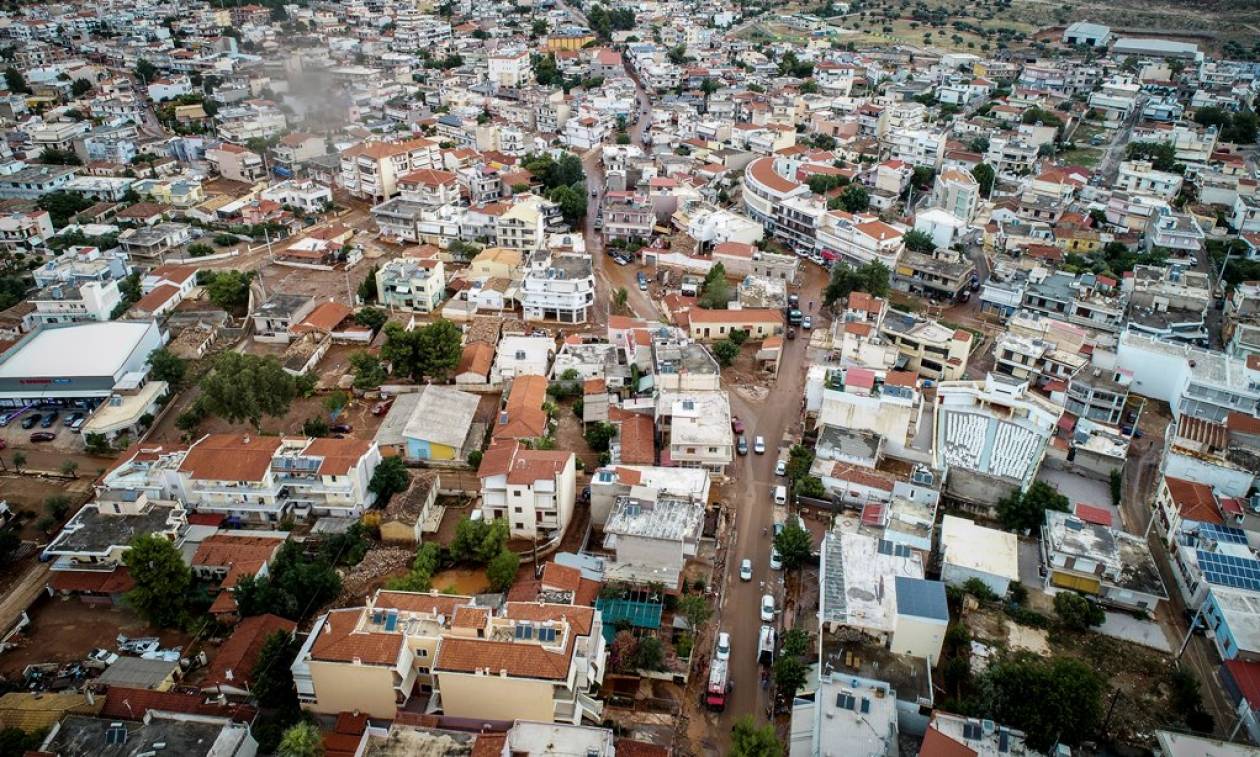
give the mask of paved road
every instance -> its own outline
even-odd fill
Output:
[[[0,600],[0,635],[7,633],[18,621],[23,613],[45,589],[51,564],[37,561],[33,561],[22,576],[15,581]]]

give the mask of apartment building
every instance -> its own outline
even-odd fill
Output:
[[[547,216],[542,198],[532,194],[518,198],[513,205],[496,217],[494,233],[496,246],[528,252],[540,251],[543,247],[547,223]]]
[[[932,206],[942,209],[966,223],[971,223],[974,219],[979,205],[981,188],[969,172],[953,168],[947,168],[936,177],[931,200]]]
[[[339,182],[343,188],[353,196],[379,203],[398,194],[397,180],[414,171],[441,167],[441,155],[437,143],[423,138],[417,138],[398,142],[382,142],[376,141],[361,143],[341,152]]]
[[[902,229],[883,222],[874,214],[852,214],[839,210],[824,214],[816,234],[817,249],[825,261],[840,260],[856,267],[877,261],[894,271],[904,248],[904,233]]]
[[[661,392],[656,404],[656,421],[663,440],[661,447],[661,464],[689,468],[702,468],[717,477],[725,477],[727,467],[734,458],[734,440],[731,428],[731,413],[728,398],[724,392],[671,391]]]
[[[905,251],[901,254],[893,271],[892,284],[897,290],[948,301],[959,299],[969,287],[972,277],[976,275],[976,268],[969,258],[958,252],[947,249],[939,249],[931,253]]]
[[[115,309],[122,301],[117,278],[103,281],[92,281],[75,284],[53,283],[26,299],[36,309],[28,316],[34,324],[43,325],[74,323],[88,321],[109,321]]]
[[[530,257],[520,289],[520,297],[525,321],[555,320],[564,323],[586,323],[594,300],[595,288],[592,258],[584,254],[554,253],[540,250]]]
[[[422,169],[405,174],[396,181],[401,199],[427,206],[439,206],[457,202],[460,198],[460,187],[457,175],[453,172],[437,169]]]
[[[1150,161],[1142,160],[1127,160],[1120,163],[1118,176],[1113,188],[1128,191],[1151,195],[1170,201],[1176,197],[1183,184],[1183,176],[1179,173],[1156,170]]]
[[[481,482],[482,512],[487,520],[502,519],[506,521],[513,537],[538,540],[540,544],[562,535],[572,516],[576,495],[576,457],[569,451],[529,450],[515,440],[503,440],[496,443],[484,453],[477,475]]]
[[[964,375],[972,342],[972,335],[966,331],[950,329],[932,320],[889,309],[886,314],[880,328],[881,335],[897,348],[905,360],[904,369],[925,378],[940,381],[950,381],[960,379]]]
[[[273,157],[277,163],[291,168],[305,162],[322,156],[327,153],[326,140],[318,135],[300,132],[291,132],[281,137],[271,149]]]
[[[527,83],[532,82],[533,74],[530,51],[523,49],[492,54],[487,58],[488,74],[489,80],[501,87],[518,88]]]
[[[603,205],[603,230],[607,240],[638,238],[642,240],[650,239],[653,235],[656,222],[655,212],[652,204],[645,195],[634,193],[626,193],[624,197],[613,197],[610,192]]]
[[[181,540],[188,524],[185,511],[179,502],[151,499],[146,492],[122,492],[106,490],[76,512],[43,551],[41,557],[52,561],[53,582],[55,586],[60,572],[90,572],[107,574],[124,565],[124,559],[134,538],[141,535],[159,535],[176,542]]]
[[[42,247],[55,232],[49,212],[41,210],[33,210],[22,212],[13,212],[0,216],[0,249],[9,252],[26,252]]]
[[[793,246],[799,245],[802,239],[799,229],[790,224],[782,209],[784,202],[793,198],[806,199],[810,194],[808,187],[784,177],[776,170],[773,157],[761,157],[750,162],[745,169],[742,197],[745,210],[750,217],[762,224],[771,235]]]
[[[443,261],[437,256],[424,258],[404,256],[390,260],[378,269],[375,276],[379,303],[385,307],[424,313],[434,312],[445,298],[446,280]]]
[[[1075,276],[1066,273],[1052,272],[1038,266],[1028,276],[1022,295],[1021,307],[1025,310],[1062,320],[1068,323],[1107,333],[1117,333],[1123,328],[1127,299],[1119,289],[1116,282],[1108,277],[1087,273]]]
[[[845,369],[830,369],[825,372],[816,424],[820,428],[825,426],[875,432],[884,438],[893,451],[903,450],[916,437],[923,410],[923,404],[914,373],[893,370],[882,373],[863,367],[849,367]]]
[[[886,138],[892,160],[900,160],[912,166],[922,166],[934,169],[940,169],[943,160],[948,136],[946,132],[936,132],[925,129],[908,129],[890,132]]]
[[[302,708],[327,716],[355,710],[375,718],[391,719],[414,698],[421,700],[421,711],[458,718],[578,723],[584,718],[599,721],[603,706],[591,696],[603,680],[605,651],[601,618],[593,608],[541,603],[508,602],[497,612],[469,597],[380,590],[363,607],[330,611],[317,620],[291,667]]]
[[[260,197],[308,214],[316,214],[331,206],[333,201],[331,188],[310,180],[286,180],[273,184],[260,192]]]
[[[262,157],[246,148],[226,142],[206,150],[206,158],[216,169],[224,179],[253,185],[266,177],[266,171]]]
[[[1116,366],[1134,376],[1130,391],[1169,403],[1174,417],[1179,418],[1186,415],[1206,421],[1223,422],[1234,412],[1249,416],[1260,415],[1260,360],[1254,356],[1243,359],[1212,350],[1167,341],[1131,332],[1120,334]]]

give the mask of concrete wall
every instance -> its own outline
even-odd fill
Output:
[[[993,509],[1000,500],[1018,488],[1015,484],[1001,481],[992,477],[959,468],[951,468],[948,473],[945,488],[946,497],[957,499],[970,506],[972,511],[991,516]]]
[[[394,686],[394,673],[392,668],[377,666],[312,661],[308,663],[318,702],[305,708],[317,713],[335,715],[341,712],[357,711],[374,717],[393,720],[397,707]]]
[[[934,665],[939,658],[948,622],[917,618],[910,618],[898,615],[889,649],[896,654],[905,654],[927,658],[930,665]]]
[[[974,578],[981,581],[1000,597],[1005,597],[1009,588],[1009,579],[944,561],[942,566],[941,577],[942,581],[952,586],[960,586],[970,579]]]
[[[525,679],[502,677],[497,674],[479,675],[438,671],[437,675],[444,715],[451,717],[475,718],[479,720],[531,720],[541,722],[554,722],[553,685],[547,682]]]
[[[1203,483],[1212,486],[1220,494],[1235,497],[1245,497],[1255,478],[1254,474],[1245,470],[1225,468],[1211,464],[1210,462],[1179,454],[1169,454],[1165,460],[1164,473],[1174,477]]]

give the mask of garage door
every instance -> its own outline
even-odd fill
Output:
[[[1074,575],[1055,571],[1051,577],[1051,583],[1057,587],[1079,591],[1091,594],[1096,594],[1100,593],[1100,583],[1097,578]]]

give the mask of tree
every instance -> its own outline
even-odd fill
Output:
[[[807,476],[796,482],[796,492],[799,496],[817,499],[825,499],[827,496],[827,490],[820,478],[813,476]]]
[[[808,476],[815,457],[814,451],[803,445],[797,444],[789,449],[789,459],[785,469],[786,477],[793,482],[799,481]]]
[[[844,263],[839,263],[832,268],[830,279],[824,290],[824,305],[829,306],[847,297],[854,291],[862,291],[877,297],[886,297],[890,288],[888,268],[878,261],[872,261],[855,269]]]
[[[1082,661],[1071,658],[1045,658],[1025,652],[998,658],[978,680],[979,708],[994,720],[1025,732],[1029,747],[1045,752],[1057,741],[1075,744],[1096,734],[1100,718],[1102,682],[1095,671]]]
[[[222,417],[233,423],[249,421],[255,428],[259,427],[263,415],[277,417],[286,413],[298,392],[295,378],[286,372],[274,356],[261,357],[229,351],[221,353],[215,358],[212,370],[203,377],[200,383],[202,394],[199,400],[207,413]]]
[[[91,206],[93,201],[79,194],[63,191],[55,191],[43,195],[35,202],[40,209],[48,211],[55,227],[65,226],[73,216]]]
[[[726,309],[730,301],[730,287],[726,277],[724,265],[718,262],[706,274],[697,303],[700,307],[708,309]]]
[[[63,495],[55,495],[48,497],[45,501],[45,511],[55,519],[59,521],[64,520],[69,513],[71,504],[69,498]],[[76,463],[73,468],[78,468]],[[66,462],[74,463],[70,460]]]
[[[916,252],[927,253],[932,253],[935,249],[935,243],[930,234],[916,229],[906,233],[903,238],[906,248]]]
[[[466,563],[487,564],[504,550],[509,533],[507,522],[501,518],[488,522],[484,520],[474,520],[466,517],[457,524],[456,534],[449,547],[451,559],[458,563]]]
[[[312,612],[335,598],[341,590],[341,580],[333,565],[322,555],[310,556],[298,542],[288,541],[283,544],[269,568],[269,573],[261,578],[246,574],[236,583],[234,594],[240,614],[245,617],[267,613],[273,613],[297,621],[303,620]]]
[[[803,566],[812,559],[812,538],[807,530],[802,527],[797,518],[790,518],[773,540],[775,550],[779,553],[780,559],[785,570],[792,570]]]
[[[144,58],[140,58],[137,62],[134,72],[141,83],[147,85],[156,78],[158,74],[158,70],[151,62]]]
[[[990,197],[995,182],[996,172],[994,168],[987,163],[980,163],[971,170],[972,177],[977,181],[979,193],[986,198]]]
[[[96,433],[89,433],[85,435],[85,442],[86,450],[90,455],[103,456],[111,452],[111,447],[108,439],[104,434]]]
[[[279,757],[323,757],[325,752],[322,739],[322,735],[317,727],[309,721],[301,721],[288,728],[284,733],[276,752]]]
[[[548,198],[557,204],[565,221],[571,226],[577,227],[586,215],[587,209],[587,196],[583,185],[579,182],[574,184],[558,186],[548,192]]]
[[[52,148],[45,148],[39,155],[38,159],[40,163],[51,165],[58,165],[75,166],[82,165],[82,161],[73,150],[60,150]]]
[[[624,287],[618,287],[613,294],[613,308],[619,312],[625,312],[628,300],[628,290]]]
[[[243,272],[236,269],[209,274],[204,283],[206,291],[212,303],[225,310],[236,311],[242,308],[248,303],[250,283],[254,276],[253,272]]]
[[[12,456],[12,463],[16,471],[20,473],[27,461],[27,457],[25,453],[19,450],[14,452]]]
[[[656,671],[663,669],[664,650],[661,642],[656,636],[645,636],[640,638],[634,657],[634,668],[638,670]]]
[[[283,630],[276,630],[266,638],[251,671],[250,691],[261,707],[268,709],[281,709],[296,708],[297,704],[294,688],[291,666],[299,649],[292,634]]]
[[[605,422],[591,424],[587,429],[584,435],[589,448],[593,451],[598,452],[604,452],[609,450],[611,440],[616,434],[616,428],[613,424]]]
[[[679,599],[677,603],[677,614],[681,615],[687,622],[692,631],[696,630],[707,622],[712,614],[712,607],[702,594],[687,594]]]
[[[1105,620],[1106,616],[1104,611],[1088,599],[1076,593],[1068,591],[1060,591],[1054,596],[1054,611],[1064,626],[1073,630],[1082,631],[1094,626],[1101,625]]]
[[[1043,523],[1045,510],[1052,510],[1065,512],[1069,511],[1069,499],[1061,494],[1049,484],[1043,481],[1034,481],[1027,491],[1022,493],[1016,490],[1000,500],[997,509],[998,520],[1008,529],[1014,531],[1024,531],[1036,528]]]
[[[782,747],[778,740],[773,723],[761,727],[757,726],[752,716],[746,715],[739,718],[735,723],[731,732],[732,741],[728,757],[782,757]]]
[[[782,637],[780,652],[782,656],[804,657],[809,651],[809,634],[801,628],[794,628],[785,632]]]
[[[368,485],[369,490],[377,494],[377,503],[382,506],[386,504],[394,494],[405,491],[410,483],[410,478],[402,458],[395,456],[383,459],[377,466]]]
[[[302,427],[302,434],[307,437],[318,438],[328,437],[330,430],[330,424],[321,416],[315,416],[304,421]]]
[[[349,359],[350,366],[355,377],[353,387],[362,391],[377,389],[387,378],[387,374],[379,358],[375,355],[366,351],[361,351],[352,354]]]
[[[543,19],[535,19],[531,26],[531,31],[534,37],[539,37],[548,34],[549,27],[547,21]]]
[[[29,94],[31,91],[22,73],[16,67],[10,66],[6,68],[4,75],[9,91],[16,94]]]
[[[869,194],[866,189],[858,185],[851,184],[837,197],[839,208],[851,213],[856,213],[864,211],[869,207]]]
[[[775,661],[774,668],[775,682],[779,696],[785,699],[794,696],[799,689],[804,685],[806,678],[806,668],[798,657],[789,655],[782,655]]]
[[[132,541],[129,549],[123,557],[135,586],[126,596],[127,603],[139,614],[155,626],[168,627],[178,624],[184,617],[187,599],[192,586],[192,574],[172,541],[159,534],[142,534]]]
[[[367,272],[365,279],[360,283],[357,289],[357,295],[360,300],[365,303],[376,302],[378,298],[376,279],[376,274],[379,270],[379,266],[374,264]]]
[[[740,352],[740,347],[729,339],[723,339],[713,345],[712,352],[722,367],[726,367],[731,365]]]
[[[173,390],[179,388],[183,381],[186,373],[186,361],[172,353],[167,348],[163,347],[151,353],[146,361],[151,366],[150,377],[154,379],[167,382]]]
[[[617,632],[613,640],[609,645],[608,654],[608,664],[610,669],[618,673],[626,673],[633,672],[636,668],[638,641],[628,630],[622,630]]]
[[[498,592],[506,591],[514,582],[518,571],[520,559],[516,553],[504,548],[486,565],[486,576],[492,590]]]
[[[370,328],[374,334],[378,333],[388,320],[388,315],[384,310],[374,307],[365,307],[356,312],[354,318],[356,324]]]

